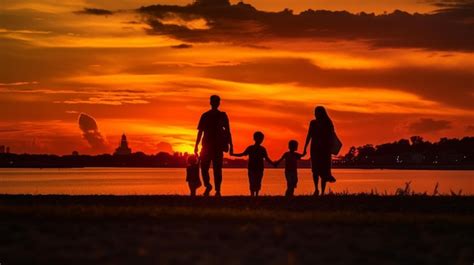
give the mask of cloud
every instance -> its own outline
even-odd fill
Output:
[[[469,132],[474,132],[474,125],[470,125],[466,126],[466,131]]]
[[[83,10],[75,11],[74,12],[75,14],[90,15],[94,15],[105,16],[112,15],[115,13],[109,10],[96,8],[84,8]]]
[[[166,142],[161,142],[156,145],[157,151],[158,152],[165,152],[171,154],[174,152],[171,144]]]
[[[22,131],[20,129],[12,128],[0,128],[0,133],[7,133],[18,132]]]
[[[83,133],[83,137],[89,144],[94,151],[100,152],[104,152],[109,150],[109,146],[106,140],[102,135],[100,131],[94,118],[86,114],[82,113],[79,116],[78,121],[79,127]]]
[[[193,46],[189,44],[186,44],[182,43],[184,44],[174,45],[170,47],[172,48],[179,49],[183,49],[192,48]]]
[[[402,66],[398,67],[374,69],[327,69],[317,66],[310,59],[294,58],[261,58],[239,63],[224,65],[196,67],[192,66],[181,66],[174,68],[174,71],[192,72],[197,70],[203,77],[242,83],[265,84],[296,84],[300,86],[318,88],[364,88],[377,89],[384,88],[413,93],[423,98],[459,108],[473,110],[474,72],[470,69],[452,69],[428,67]]]
[[[417,133],[428,133],[437,132],[448,129],[452,128],[452,122],[447,120],[436,120],[429,118],[421,118],[421,119],[408,125],[408,129],[412,132]]]
[[[426,2],[430,2],[432,5],[441,8],[436,11],[453,12],[458,11],[460,7],[467,8],[472,7],[473,1],[471,0],[433,0],[429,1]]]
[[[40,84],[36,81],[29,82],[25,81],[21,81],[19,82],[4,83],[0,83],[0,86],[20,86],[31,85],[35,85]]]
[[[310,10],[295,14],[288,8],[280,12],[269,12],[258,10],[251,5],[240,2],[236,4],[231,4],[225,0],[201,0],[185,6],[169,5],[155,5],[138,8],[138,12],[144,16],[144,20],[152,28],[147,32],[151,34],[166,35],[188,42],[219,42],[234,43],[244,45],[253,44],[273,38],[307,38],[321,40],[355,40],[368,42],[374,47],[415,48],[442,50],[474,51],[474,35],[473,18],[474,2],[470,1],[440,9],[436,13],[422,14],[412,14],[397,10],[392,13],[379,15],[363,13],[355,14],[344,11]],[[202,20],[206,21],[207,28],[191,28],[182,22],[173,24],[166,20],[171,16],[176,21],[193,21]]]

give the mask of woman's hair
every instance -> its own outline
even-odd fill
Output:
[[[333,127],[333,125],[332,121],[327,113],[326,109],[322,106],[317,106],[315,109],[315,115],[316,119],[320,122],[322,122],[327,125],[331,127]]]

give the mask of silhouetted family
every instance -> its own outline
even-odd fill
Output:
[[[284,160],[285,164],[285,176],[287,184],[285,196],[293,196],[298,182],[297,164],[299,160],[307,154],[307,147],[311,143],[310,150],[311,164],[316,196],[320,195],[318,187],[319,179],[321,179],[321,194],[324,195],[327,181],[332,183],[336,181],[331,172],[331,155],[338,153],[342,145],[335,133],[333,124],[324,107],[320,106],[315,108],[315,119],[310,122],[303,153],[297,153],[298,143],[295,139],[288,142],[288,151],[283,154],[279,160],[273,162],[269,157],[266,149],[262,144],[264,140],[264,134],[258,130],[253,136],[254,144],[250,145],[241,153],[234,153],[229,121],[227,113],[219,111],[220,97],[213,94],[210,98],[211,110],[202,114],[198,126],[198,133],[194,150],[195,156],[189,156],[186,172],[186,179],[192,196],[196,195],[196,189],[202,185],[199,174],[200,167],[203,183],[205,188],[204,196],[208,196],[213,187],[210,183],[209,169],[212,161],[214,177],[215,196],[221,196],[222,170],[224,152],[230,152],[231,156],[239,157],[248,156],[248,168],[249,188],[251,196],[258,196],[261,188],[264,174],[264,161],[276,167]],[[199,146],[202,142],[202,147],[199,155]]]

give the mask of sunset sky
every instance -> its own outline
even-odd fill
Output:
[[[70,154],[74,150],[88,154],[111,152],[118,144],[122,132],[127,134],[132,150],[150,153],[169,150],[171,145],[174,151],[192,151],[200,115],[209,108],[209,96],[216,93],[222,97],[221,109],[229,115],[236,152],[252,143],[253,131],[262,130],[266,136],[264,144],[274,158],[285,150],[289,139],[297,139],[302,147],[308,125],[316,105],[326,106],[344,146],[344,152],[352,145],[388,142],[418,134],[431,141],[444,137],[474,136],[474,1],[372,0],[249,0],[244,2],[219,0],[183,1],[123,0],[119,1],[77,0],[64,1],[46,0],[2,0],[0,8],[0,145],[10,146],[13,152]],[[95,119],[96,124],[79,124],[78,117],[82,112]]]

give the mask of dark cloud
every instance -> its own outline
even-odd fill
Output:
[[[89,144],[94,151],[101,152],[109,151],[109,147],[105,139],[100,132],[96,122],[94,118],[86,114],[81,113],[78,119],[79,127],[83,133],[83,137]]]
[[[10,128],[0,128],[0,133],[9,133],[14,132],[18,132],[22,131],[20,129]]]
[[[141,24],[141,23],[137,21],[131,20],[132,21],[127,21],[123,22],[123,24],[127,24],[134,25]]]
[[[250,43],[254,44],[270,38],[309,38],[321,40],[357,40],[366,41],[376,47],[406,47],[445,50],[470,51],[474,50],[474,1],[458,1],[429,14],[411,14],[397,10],[392,13],[379,15],[363,13],[355,14],[344,11],[308,10],[296,15],[290,10],[286,9],[280,12],[269,12],[258,10],[251,5],[240,2],[233,5],[225,0],[201,0],[185,6],[169,5],[154,5],[141,8],[137,11],[144,15],[144,19],[151,27],[150,34],[169,35],[187,42],[229,42],[245,45]],[[205,29],[195,29],[179,24],[163,23],[170,16],[179,18],[186,21],[190,21],[201,18],[207,21],[209,28]]]
[[[349,87],[372,88],[389,88],[416,94],[423,98],[453,106],[473,110],[474,72],[469,69],[462,70],[456,69],[449,69],[406,67],[383,69],[327,69],[319,67],[306,59],[284,58],[276,59],[262,59],[234,65],[224,65],[205,67],[201,67],[200,72],[203,76],[219,79],[240,82],[269,84],[284,83],[292,83],[309,87]],[[191,71],[185,67],[164,69],[161,71]],[[149,73],[154,73],[152,68]]]
[[[460,7],[472,7],[473,0],[430,0],[426,2],[433,4],[431,5],[441,8],[436,11],[447,11],[447,12],[451,11],[455,11],[459,10]]]
[[[147,74],[180,74],[195,73],[203,77],[246,83],[269,84],[280,84],[291,83],[306,87],[329,88],[345,88],[349,87],[371,89],[385,89],[402,91],[417,95],[421,98],[462,109],[474,110],[474,93],[474,70],[467,68],[463,69],[438,67],[434,65],[429,67],[403,66],[388,68],[364,69],[343,69],[323,68],[316,65],[311,60],[300,58],[262,58],[235,64],[223,62],[217,65],[191,65],[173,64],[151,65],[150,64],[134,66],[126,69],[126,73]],[[193,89],[196,84],[191,84],[188,89]],[[180,89],[184,89],[183,85],[179,83]]]
[[[421,119],[408,125],[408,129],[412,132],[417,133],[429,133],[441,131],[443,130],[452,128],[451,122],[446,120],[436,120],[429,118],[421,118]]]
[[[85,8],[82,10],[77,11],[73,12],[76,14],[93,15],[104,15],[102,16],[112,15],[115,13],[109,10],[96,8]]]
[[[161,142],[156,145],[157,152],[165,152],[171,154],[174,152],[171,144],[166,142]]]
[[[174,45],[170,47],[172,48],[179,49],[183,49],[192,48],[193,46],[189,44],[186,44],[182,43],[184,44]]]

